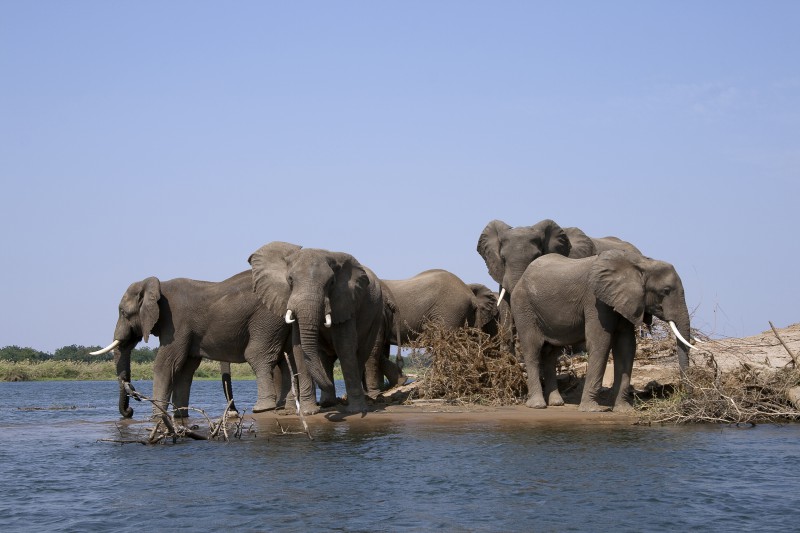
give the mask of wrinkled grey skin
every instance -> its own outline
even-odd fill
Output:
[[[271,312],[285,317],[288,310],[295,321],[292,325],[293,357],[300,373],[307,371],[321,389],[320,402],[324,405],[333,404],[336,400],[333,378],[333,363],[336,356],[340,361],[347,392],[347,412],[366,412],[366,403],[363,384],[365,363],[373,351],[383,320],[383,299],[378,278],[349,254],[309,248],[283,242],[272,242],[262,247],[249,257],[254,290]],[[324,323],[327,313],[331,316],[332,325],[325,328]]]
[[[179,278],[162,282],[154,277],[131,284],[121,299],[114,339],[121,342],[114,352],[118,376],[121,382],[120,413],[129,418],[133,413],[122,385],[130,380],[130,353],[140,340],[147,341],[150,334],[158,336],[160,345],[154,363],[153,399],[165,409],[170,400],[177,416],[186,416],[193,375],[202,358],[238,363],[248,362],[257,376],[258,398],[253,411],[275,409],[277,402],[277,393],[273,379],[273,370],[283,357],[283,352],[290,347],[289,339],[291,331],[280,315],[270,312],[252,291],[251,271],[245,271],[221,282],[210,282]],[[154,405],[153,414],[161,413]]]
[[[402,346],[418,336],[426,320],[436,321],[448,328],[454,328],[466,326],[478,328],[493,336],[498,330],[497,296],[482,284],[467,285],[459,278],[446,270],[432,269],[405,280],[380,280],[385,303],[384,325],[376,343],[376,354],[368,360],[366,382],[368,394],[379,388],[384,376],[388,379],[389,386],[402,385],[409,379],[402,372],[402,368],[389,359],[390,345]]]
[[[571,250],[571,244],[565,231],[554,220],[545,219],[532,226],[512,227],[499,219],[489,222],[479,237],[477,250],[486,263],[490,275],[506,292],[503,300],[509,303],[513,290],[529,264],[541,256],[552,253],[568,256]]]
[[[287,396],[291,389],[291,385],[289,382],[290,373],[285,358],[279,358],[278,364],[273,368],[273,381],[277,394],[276,406],[279,408],[285,406]],[[224,394],[226,401],[230,403],[228,413],[237,417],[239,413],[234,401],[231,373],[231,363],[227,361],[220,361],[221,380]]]
[[[597,255],[604,251],[616,249],[636,253],[641,255],[641,253],[634,245],[615,236],[610,236],[599,238],[593,238],[586,235],[583,231],[576,227],[563,228],[570,242],[571,248],[568,257],[573,258],[582,258]]]
[[[396,363],[390,359],[390,345],[386,340],[391,336],[391,332],[395,326],[395,320],[397,308],[393,294],[383,280],[378,280],[381,284],[381,292],[383,300],[383,308],[382,321],[375,345],[365,365],[364,385],[368,396],[374,399],[384,389],[385,377],[388,382],[389,388],[407,383],[408,377],[402,372],[403,358],[398,356]]]
[[[529,266],[516,286],[511,301],[511,308],[528,376],[528,406],[538,408],[565,403],[557,390],[555,367],[556,348],[587,341],[589,353],[589,366],[579,409],[583,411],[607,410],[597,402],[610,349],[614,351],[614,411],[631,410],[630,380],[636,346],[635,329],[643,323],[650,324],[653,315],[665,321],[674,321],[683,338],[689,339],[690,323],[681,280],[671,263],[650,259],[637,253],[612,250],[588,258],[572,259],[553,254],[538,259]],[[682,377],[688,368],[688,348],[678,340],[678,358]],[[544,392],[540,380],[540,364],[543,358]]]
[[[499,219],[489,222],[479,237],[477,250],[486,263],[490,276],[506,291],[504,299],[508,304],[516,284],[529,264],[541,256],[552,253],[558,254],[572,258],[582,258],[596,255],[606,250],[617,249],[638,253],[642,253],[633,245],[616,237],[591,238],[577,227],[561,228],[554,220],[546,219],[531,226],[512,227]]]
[[[439,321],[444,327],[453,329],[465,326],[481,329],[491,334],[496,333],[498,312],[496,296],[486,286],[479,284],[466,285],[460,278],[450,272],[440,269],[432,269],[420,273],[411,278],[400,280],[381,280],[393,294],[397,309],[395,316],[396,324],[386,342],[396,345],[402,345],[416,338],[426,320]],[[399,330],[400,339],[397,338]]]

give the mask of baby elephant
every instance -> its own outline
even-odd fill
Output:
[[[563,405],[563,400],[557,388],[555,368],[556,348],[586,341],[589,354],[589,362],[580,407],[581,412],[609,410],[599,405],[598,398],[610,350],[614,351],[614,410],[631,410],[630,381],[636,345],[635,328],[643,323],[650,324],[653,315],[669,323],[678,338],[678,359],[682,378],[688,366],[690,322],[681,279],[671,264],[621,250],[609,250],[595,256],[579,259],[572,259],[556,254],[542,256],[530,264],[512,293],[511,309],[527,371],[528,397],[527,406],[541,409],[548,405]],[[540,380],[540,364],[544,353],[544,394]]]

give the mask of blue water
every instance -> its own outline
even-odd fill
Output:
[[[249,426],[257,432],[229,442],[182,441],[176,445],[113,444],[99,439],[128,439],[143,435],[148,407],[134,402],[136,423],[119,423],[115,382],[36,382],[32,383],[0,383],[0,525],[3,531],[75,531],[212,530],[235,528],[246,531],[607,531],[683,530],[734,531],[749,529],[793,531],[800,527],[800,425],[765,425],[747,429],[718,426],[666,427],[613,426],[535,427],[511,423],[449,423],[437,425],[390,422],[368,427],[347,422],[314,424],[312,442],[302,435],[276,435],[272,421]],[[211,381],[194,383],[191,403],[218,417],[222,407],[220,383]],[[234,382],[239,408],[255,397],[255,382]],[[141,381],[136,388],[148,395],[152,384]]]

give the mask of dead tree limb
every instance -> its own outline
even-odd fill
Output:
[[[793,364],[793,368],[798,368],[798,364],[796,356],[794,354],[784,341],[779,334],[777,330],[771,321],[768,321],[774,334],[779,341],[789,354],[792,359]]]

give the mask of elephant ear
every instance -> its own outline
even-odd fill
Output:
[[[636,326],[640,326],[644,322],[645,298],[645,284],[644,273],[633,256],[620,250],[612,250],[601,253],[594,262],[589,273],[589,285],[598,299],[610,306],[621,315]]]
[[[273,314],[281,316],[286,312],[291,289],[287,280],[287,259],[303,247],[285,242],[275,241],[261,247],[249,257],[248,261],[252,268],[253,290]]]
[[[571,258],[583,258],[592,256],[597,254],[594,240],[587,236],[583,231],[576,227],[563,228],[571,245],[569,256]]]
[[[487,266],[490,275],[498,284],[502,284],[504,273],[504,267],[500,255],[500,240],[503,233],[511,229],[511,226],[500,220],[491,220],[484,229],[479,238],[477,246],[477,251],[483,258]]]
[[[339,252],[332,252],[329,258],[329,263],[334,272],[334,281],[329,297],[331,309],[332,320],[334,324],[342,323],[354,317],[362,299],[366,296],[368,287],[370,283],[369,277],[364,267],[351,255]]]
[[[148,277],[142,283],[142,288],[139,295],[140,301],[139,314],[144,342],[148,342],[149,336],[158,320],[160,313],[158,303],[161,296],[159,279],[155,277]]]
[[[569,256],[571,248],[570,240],[564,230],[554,221],[550,219],[546,219],[539,222],[532,227],[536,229],[544,232],[543,250],[542,254],[555,253],[565,256]]]
[[[482,284],[478,283],[474,283],[468,285],[474,296],[473,300],[475,309],[475,328],[482,329],[493,320],[495,319],[498,314],[497,297],[489,288]]]

